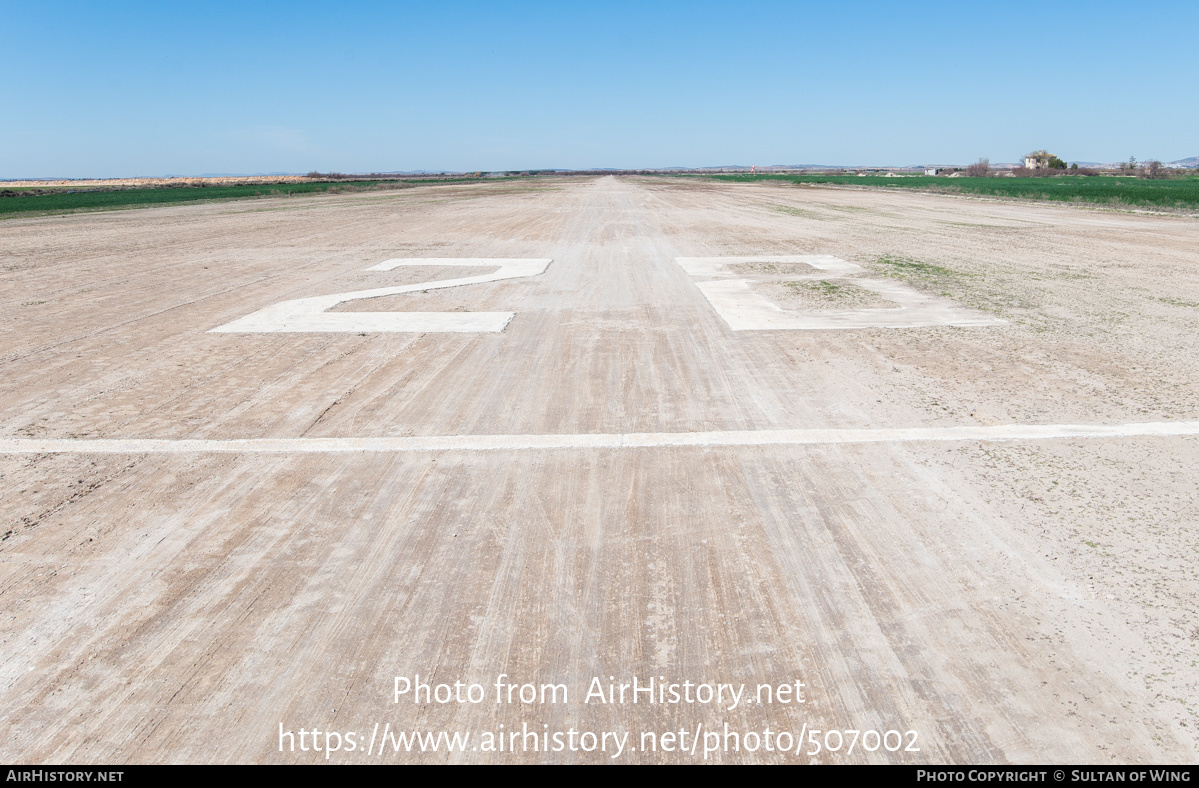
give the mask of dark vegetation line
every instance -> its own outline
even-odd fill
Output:
[[[70,188],[13,187],[0,189],[0,216],[30,212],[61,212],[84,209],[106,209],[135,206],[268,197],[298,196],[327,193],[376,191],[402,189],[410,186],[437,183],[471,183],[484,179],[456,177],[400,180],[340,180],[336,182],[323,182],[231,185],[225,186]]]
[[[1191,176],[1159,180],[1151,180],[1127,176],[1077,176],[1067,175],[1043,178],[981,177],[907,176],[899,177],[843,175],[723,174],[694,174],[678,173],[666,177],[692,177],[735,182],[746,182],[776,180],[798,184],[832,184],[914,190],[950,194],[973,194],[1015,198],[1107,205],[1117,207],[1150,207],[1189,210],[1199,209],[1199,177]]]
[[[914,176],[890,177],[873,175],[664,173],[647,171],[605,171],[601,173],[552,173],[557,175],[614,174],[634,174],[676,178],[698,178],[735,182],[782,181],[797,184],[825,184],[913,190],[949,194],[967,194],[1128,207],[1199,210],[1199,177],[1194,175],[1160,180],[1123,176],[1091,176],[1069,175],[1041,178]],[[0,187],[0,216],[34,212],[49,213],[209,201],[403,189],[412,186],[439,183],[464,183],[516,179],[540,174],[520,172],[498,176],[352,180],[347,176],[328,176],[337,180],[316,182],[169,187],[100,187],[73,189],[66,187]]]

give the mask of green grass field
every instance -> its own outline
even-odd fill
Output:
[[[737,182],[771,180],[795,183],[845,185],[915,190],[952,194],[972,194],[1129,207],[1199,210],[1199,177],[1193,176],[1163,180],[1150,180],[1118,176],[1064,176],[1048,178],[953,178],[925,176],[885,177],[881,176],[827,175],[736,174],[716,175],[677,174],[665,177],[706,178]],[[34,212],[64,212],[78,210],[95,210],[191,202],[319,194],[334,191],[356,191],[403,188],[412,185],[444,182],[465,183],[481,180],[476,178],[430,178],[399,181],[379,181],[375,180],[192,187],[156,187],[101,190],[83,188],[77,191],[56,189],[43,194],[32,188],[0,188],[0,216]]]
[[[1191,176],[1162,180],[1151,180],[1120,176],[1063,176],[1044,178],[989,177],[985,178],[921,176],[896,177],[843,175],[787,175],[765,174],[691,175],[685,174],[671,177],[701,177],[727,181],[744,182],[771,180],[799,183],[847,185],[928,191],[951,194],[974,194],[1004,197],[1108,205],[1116,207],[1136,207],[1199,210],[1199,177]]]
[[[94,210],[204,201],[242,199],[263,197],[299,196],[326,193],[331,189],[335,191],[359,191],[403,188],[410,185],[444,182],[464,183],[480,180],[473,178],[431,178],[427,179],[396,181],[353,181],[302,183],[257,184],[225,186],[183,187],[155,187],[101,190],[90,190],[85,187],[77,191],[59,190],[39,194],[35,188],[0,187],[7,194],[0,197],[0,216],[32,212],[61,212],[90,209]]]

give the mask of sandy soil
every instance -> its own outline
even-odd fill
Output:
[[[600,762],[610,752],[362,752],[373,730],[486,731],[630,731],[622,762],[699,762],[703,754],[639,750],[643,732],[710,730],[917,730],[919,752],[712,752],[715,762],[1194,762],[1199,755],[1198,438],[1139,438],[1043,441],[343,454],[0,454],[0,758],[22,762],[322,762],[324,753],[279,751],[279,729],[357,732],[363,748],[331,755],[332,762]],[[0,438],[220,438],[591,433],[1166,421],[1199,418],[1199,220],[931,195],[612,177],[424,187],[398,191],[4,220],[0,224]],[[674,260],[675,256],[830,254],[1010,322],[993,327],[731,332]],[[206,331],[282,300],[404,283],[435,272],[363,270],[399,257],[554,257],[544,275],[343,305],[343,309],[510,310],[517,314],[502,334],[211,334]],[[582,704],[592,678],[742,683],[804,682],[804,705]],[[483,684],[488,703],[393,703],[394,676]],[[513,682],[567,683],[570,704],[495,704],[491,686],[500,673]]]

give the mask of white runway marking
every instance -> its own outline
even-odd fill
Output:
[[[785,310],[750,288],[750,280],[728,269],[728,265],[740,263],[801,263],[817,269],[816,273],[791,275],[785,278],[795,281],[844,278],[864,271],[860,266],[829,255],[797,255],[694,258],[676,258],[676,262],[692,277],[711,277],[705,281],[697,281],[696,285],[732,330],[819,330],[882,327],[901,328],[944,325],[963,326],[986,326],[1003,324],[1007,321],[973,310],[961,308],[946,300],[921,293],[904,284],[888,280],[854,278],[852,283],[874,292],[895,303],[893,308],[815,311]]]
[[[213,329],[208,333],[261,333],[364,332],[377,333],[502,332],[514,316],[514,312],[327,312],[334,307],[348,301],[532,276],[543,273],[552,259],[446,258],[408,258],[389,260],[371,267],[367,271],[388,271],[401,266],[498,266],[498,270],[490,274],[296,299],[278,303]]]
[[[126,454],[159,453],[307,453],[493,451],[569,449],[626,449],[672,447],[721,447],[965,441],[997,442],[1019,440],[1192,436],[1199,435],[1199,420],[1105,425],[1012,425],[855,429],[808,429],[684,432],[496,435],[455,435],[415,437],[337,438],[167,439],[0,439],[0,454],[93,453]]]

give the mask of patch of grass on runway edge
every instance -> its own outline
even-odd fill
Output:
[[[60,187],[51,188],[25,187],[4,188],[0,193],[0,216],[34,212],[64,212],[78,210],[100,210],[130,207],[213,201],[393,190],[414,186],[444,183],[462,184],[509,179],[485,178],[430,178],[415,180],[373,180],[328,182],[243,184],[224,186],[97,188],[72,189]]]
[[[770,206],[771,210],[778,212],[809,219],[824,220],[830,218],[817,212],[794,207],[793,206]]]
[[[1166,296],[1155,297],[1158,301],[1180,307],[1199,309],[1199,302],[1190,301]]]
[[[902,279],[914,279],[960,278],[971,276],[957,271],[930,263],[923,262],[908,258],[891,255],[883,255],[876,261],[886,275]]]
[[[976,275],[952,269],[932,263],[886,253],[873,261],[871,267],[885,276],[904,281],[922,291],[945,298],[949,298],[972,307],[991,312],[999,311],[985,298],[980,300],[977,283],[967,284],[967,280],[976,279]]]
[[[901,280],[923,292],[951,300],[964,306],[1002,316],[1009,320],[1023,322],[1027,316],[1025,312],[1036,307],[1037,301],[1027,293],[1013,288],[1013,283],[998,277],[959,270],[894,254],[885,254],[869,262],[868,267],[887,277]]]
[[[986,178],[922,176],[887,177],[883,176],[756,174],[701,174],[679,173],[661,177],[700,178],[733,182],[779,181],[800,184],[846,185],[922,191],[949,194],[967,194],[1103,205],[1114,207],[1142,207],[1181,210],[1199,210],[1199,177],[1191,176],[1158,180],[1142,179],[1129,176],[1065,176],[1037,178],[991,177]]]

